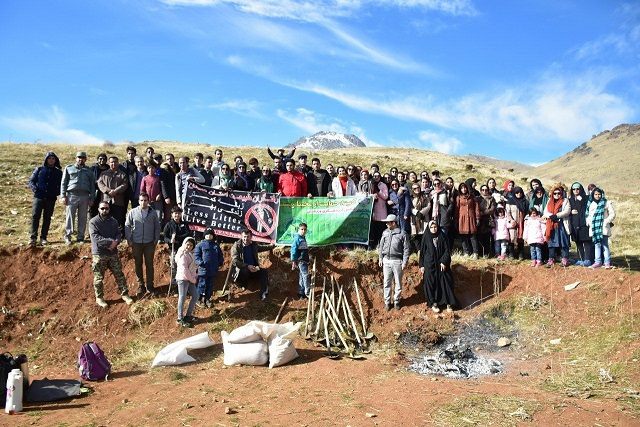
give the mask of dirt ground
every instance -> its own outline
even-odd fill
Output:
[[[323,262],[318,278],[332,274],[344,285],[356,278],[363,288],[368,322],[378,339],[365,360],[327,359],[324,347],[298,337],[295,342],[300,357],[291,364],[276,368],[223,366],[219,331],[229,330],[250,320],[273,320],[284,298],[295,296],[295,279],[284,254],[277,251],[265,255],[272,283],[269,302],[262,304],[251,290],[237,292],[231,302],[217,301],[213,310],[197,309],[199,320],[194,329],[180,330],[175,323],[175,297],[160,297],[167,310],[148,324],[136,325],[127,306],[118,298],[112,277],[105,282],[105,293],[110,305],[105,311],[94,304],[89,246],[47,249],[0,248],[0,350],[29,355],[32,378],[78,378],[75,360],[82,341],[96,340],[115,366],[111,382],[88,383],[93,392],[84,397],[58,403],[27,406],[22,414],[0,416],[0,425],[351,425],[452,425],[444,408],[458,408],[460,425],[640,425],[639,413],[615,398],[584,395],[573,396],[541,387],[545,380],[566,370],[561,351],[540,351],[541,346],[518,335],[510,348],[493,350],[486,354],[503,362],[506,368],[503,374],[471,380],[457,380],[421,375],[408,370],[408,356],[422,349],[402,347],[397,338],[405,331],[420,331],[427,340],[455,331],[455,327],[472,321],[492,305],[522,295],[542,295],[548,303],[553,321],[539,338],[543,341],[607,319],[614,325],[623,318],[636,318],[639,310],[632,303],[640,297],[640,275],[619,271],[594,271],[578,268],[532,269],[523,263],[455,264],[456,292],[462,308],[453,315],[435,315],[424,307],[418,268],[414,260],[405,275],[404,304],[401,310],[384,311],[380,285],[381,274],[373,259],[354,259],[340,252],[322,253]],[[153,343],[154,348],[207,330],[216,344],[211,348],[190,352],[198,361],[189,365],[151,369],[149,356],[131,357],[142,343]],[[637,339],[611,354],[611,359],[630,363],[631,383],[637,390],[640,378],[636,356],[640,347]],[[157,251],[156,264],[158,289],[166,296],[168,269],[165,263],[166,251]],[[284,310],[283,321],[305,320],[306,302],[293,300]],[[121,253],[129,285],[135,283],[131,255],[126,250]],[[583,283],[573,291],[565,292],[562,285],[579,280]],[[607,316],[593,315],[599,303],[612,313]],[[222,288],[226,264],[215,287]],[[592,290],[586,283],[598,283],[597,292]],[[501,294],[487,298],[497,287]],[[486,412],[487,418],[478,417],[477,411]],[[637,337],[638,327],[632,323],[632,331]]]

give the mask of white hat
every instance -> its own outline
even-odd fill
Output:
[[[392,214],[389,214],[386,218],[381,221],[385,222],[396,222],[396,216]]]

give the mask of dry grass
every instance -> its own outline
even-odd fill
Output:
[[[152,300],[150,301],[143,301],[135,302],[130,308],[128,317],[131,322],[139,327],[153,323],[154,321],[163,317],[167,308],[165,301],[157,300]]]
[[[479,425],[508,426],[515,426],[525,422],[535,421],[535,413],[542,407],[536,400],[523,399],[512,396],[497,396],[473,395],[455,399],[450,403],[438,408],[432,415],[432,422],[437,426],[445,426],[449,427]]]
[[[162,347],[162,345],[154,342],[147,336],[141,336],[126,343],[124,347],[115,350],[110,357],[115,369],[121,370],[122,368],[139,367],[148,367],[157,353]]]

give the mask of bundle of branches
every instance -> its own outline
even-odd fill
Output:
[[[345,287],[337,281],[334,276],[330,276],[329,285],[327,287],[327,278],[324,276],[319,305],[316,303],[315,262],[314,262],[310,296],[308,302],[304,334],[307,339],[313,339],[317,342],[324,344],[327,348],[329,357],[333,357],[341,352],[352,358],[363,358],[362,353],[369,353],[368,344],[375,337],[367,328],[359,288],[357,282],[354,277],[353,286],[357,301],[357,311],[355,304],[349,300]],[[359,314],[360,325],[356,320],[354,313]]]

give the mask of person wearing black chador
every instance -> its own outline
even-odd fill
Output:
[[[420,269],[423,274],[423,285],[427,304],[436,313],[440,313],[440,306],[446,306],[446,312],[452,312],[457,303],[453,290],[454,286],[454,282],[451,270],[451,257],[447,239],[445,235],[441,233],[437,222],[432,220],[425,231],[422,239],[419,260]]]

